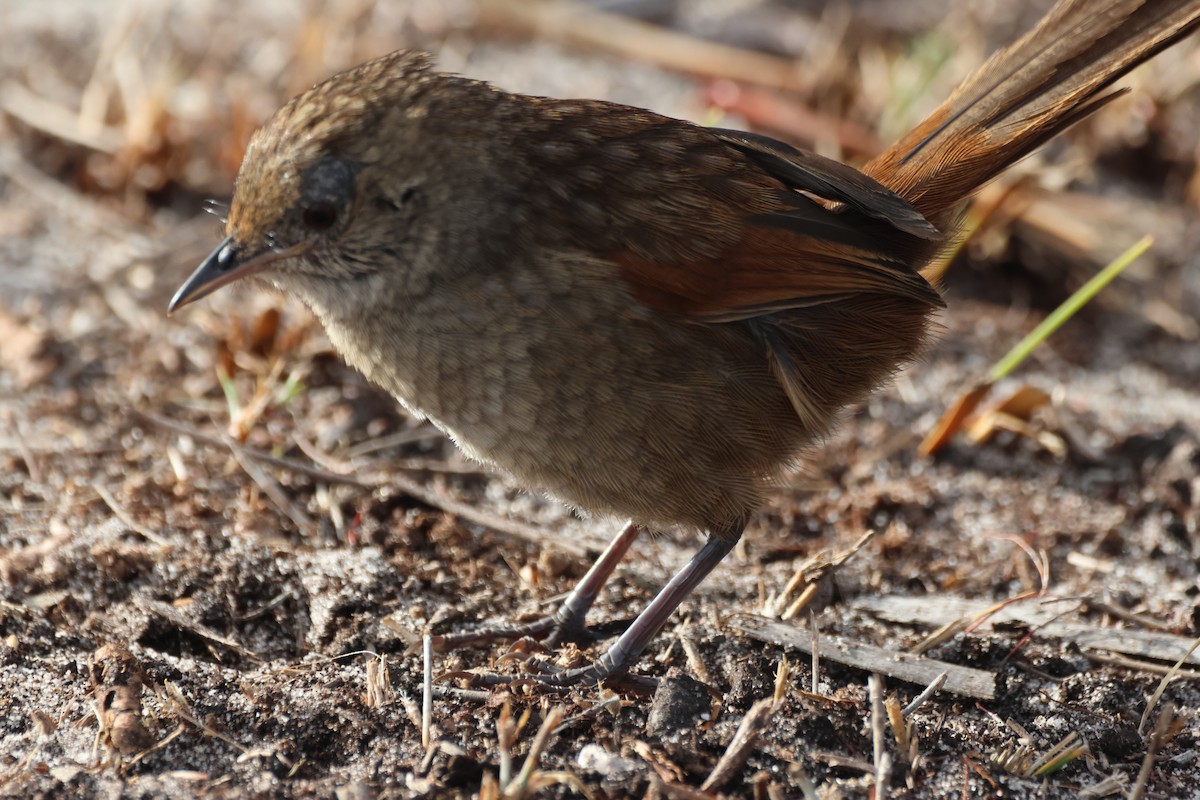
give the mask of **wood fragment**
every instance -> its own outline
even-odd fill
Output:
[[[367,489],[394,488],[429,506],[452,514],[493,531],[544,547],[552,547],[582,560],[594,558],[597,554],[592,548],[530,525],[480,510],[469,504],[441,495],[409,478],[393,474],[375,474],[357,478],[339,474],[291,459],[278,457],[238,443],[229,438],[211,435],[156,414],[133,409],[133,415],[158,427],[191,437],[196,441],[214,446],[227,447],[243,456],[320,480]]]
[[[883,696],[883,680],[879,674],[873,672],[868,677],[868,693],[871,711],[870,720],[872,735],[872,747],[874,770],[874,800],[886,800],[889,791],[891,770],[891,756],[887,751],[884,724],[885,714]]]
[[[169,546],[168,542],[156,532],[136,522],[133,518],[119,503],[111,491],[99,483],[94,483],[92,487],[117,518],[121,522],[131,530],[139,534],[149,541],[160,546]]]
[[[1167,633],[1173,630],[1167,625],[1143,614],[1138,614],[1111,603],[1092,598],[1084,597],[1083,602],[1087,609],[1109,615],[1141,627]]]
[[[646,62],[686,73],[733,80],[755,85],[798,92],[809,91],[811,82],[797,61],[699,39],[644,22],[596,10],[578,3],[561,0],[480,0],[478,16],[480,25],[504,27],[538,39],[605,52],[628,60]]]
[[[891,678],[924,686],[930,684],[942,671],[947,673],[945,691],[977,699],[992,700],[996,693],[996,675],[990,672],[968,668],[935,660],[826,635],[822,637],[822,659],[870,672],[877,672]],[[727,622],[733,629],[759,640],[808,652],[811,646],[811,639],[805,630],[750,614],[737,614]]]
[[[938,675],[929,685],[902,710],[902,715],[906,720],[935,694],[943,688],[948,677],[947,673],[943,672]]]
[[[1128,800],[1140,800],[1144,798],[1153,766],[1158,753],[1166,739],[1174,721],[1174,710],[1171,704],[1167,702],[1163,708],[1157,720],[1152,734],[1135,783],[1128,795]]]
[[[1118,628],[1106,628],[1091,624],[1070,622],[1055,618],[1062,614],[1041,604],[1009,604],[1000,609],[993,602],[970,600],[949,595],[937,596],[907,597],[893,595],[884,597],[862,597],[851,603],[854,608],[872,613],[884,619],[904,624],[936,627],[961,617],[977,617],[991,611],[988,621],[993,627],[1007,623],[1017,623],[1036,629],[1035,638],[1042,640],[1060,640],[1073,643],[1085,650],[1105,650],[1141,657],[1174,662],[1194,644],[1192,638],[1152,631]],[[1184,663],[1200,665],[1200,653],[1191,652]]]
[[[810,608],[809,617],[809,627],[811,634],[811,648],[810,652],[811,660],[811,690],[813,694],[819,694],[820,658],[820,632],[819,625],[814,612]]]
[[[130,409],[132,415],[159,428],[190,438],[200,443],[218,447],[227,447],[248,457],[316,480],[354,486],[366,489],[376,488],[382,484],[364,481],[351,476],[339,474],[292,459],[278,457],[234,441],[231,437],[206,433],[196,428],[160,415],[138,409]]]
[[[1139,735],[1144,734],[1147,723],[1154,710],[1166,689],[1175,678],[1177,672],[1185,661],[1195,653],[1200,644],[1200,638],[1193,640],[1190,647],[1183,656],[1178,659],[1172,667],[1163,677],[1148,701],[1139,723],[1138,730]],[[1168,709],[1164,709],[1163,715],[1169,713]]]
[[[231,451],[235,459],[247,474],[280,510],[283,514],[289,518],[305,538],[311,538],[317,534],[317,526],[314,520],[290,499],[276,480],[259,467],[255,461],[237,448],[232,448]]]
[[[1084,649],[1083,654],[1088,658],[1096,662],[1152,674],[1162,675],[1173,674],[1175,680],[1188,680],[1193,681],[1200,680],[1200,670],[1184,669],[1175,669],[1173,665],[1171,666],[1155,662],[1150,662],[1119,655]]]
[[[3,88],[0,98],[0,109],[27,125],[49,136],[66,142],[111,155],[117,152],[123,143],[120,131],[110,126],[99,127],[92,129],[81,123],[80,116],[75,112],[32,92],[20,84],[10,81]]]
[[[180,629],[228,649],[247,659],[257,663],[264,663],[264,658],[234,640],[222,635],[208,626],[191,619],[169,604],[141,595],[134,595],[134,604],[143,610],[160,618]]]
[[[421,726],[422,736],[422,746],[427,749],[432,745],[432,733],[433,671],[432,667],[433,657],[432,636],[425,634],[422,640],[423,666],[423,682]]]
[[[771,698],[765,698],[754,703],[741,722],[725,751],[701,787],[701,791],[706,792],[714,791],[729,783],[741,770],[754,749],[760,734],[769,725],[778,704]]]

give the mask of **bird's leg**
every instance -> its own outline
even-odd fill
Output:
[[[599,593],[642,530],[640,526],[630,522],[621,530],[595,562],[555,613],[525,624],[499,625],[486,627],[477,631],[441,637],[438,641],[439,649],[444,650],[469,644],[481,644],[498,640],[513,640],[527,637],[544,640],[549,647],[570,641],[591,641],[598,637],[585,626],[585,618]]]
[[[712,535],[702,548],[676,573],[610,648],[594,664],[576,669],[556,671],[544,665],[539,665],[537,674],[530,676],[534,681],[548,687],[562,688],[583,683],[589,684],[607,681],[623,676],[636,661],[647,646],[659,632],[673,612],[691,592],[723,559],[734,548],[743,528],[739,527],[732,534]],[[513,682],[511,677],[494,674],[478,676],[477,684],[495,685]]]

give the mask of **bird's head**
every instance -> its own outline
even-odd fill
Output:
[[[460,93],[466,101],[492,96],[490,86],[433,72],[427,55],[402,50],[332,77],[293,99],[253,136],[240,168],[226,225],[226,238],[189,277],[170,302],[168,313],[241,279],[257,274],[312,303],[320,298],[326,284],[343,293],[358,283],[368,292],[369,278],[383,270],[404,271],[428,245],[439,226],[425,224],[434,207],[446,208],[449,188],[429,179],[446,147],[453,147],[454,131],[443,137],[430,130],[430,116],[445,120],[441,108]]]

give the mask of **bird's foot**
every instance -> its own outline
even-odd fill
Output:
[[[561,608],[557,613],[524,623],[502,623],[485,626],[473,631],[437,636],[433,638],[433,647],[443,653],[460,647],[485,645],[498,641],[516,641],[527,639],[538,641],[549,647],[555,647],[566,643],[589,644],[623,632],[629,625],[631,620],[626,619],[603,622],[590,627],[584,624],[580,616],[563,612]]]
[[[559,667],[540,657],[540,646],[528,639],[516,642],[510,651],[498,659],[497,668],[516,667],[514,673],[502,673],[498,671],[464,671],[451,673],[441,676],[440,680],[465,680],[470,688],[489,688],[502,686],[512,688],[524,687],[535,693],[560,693],[573,688],[602,685],[615,690],[650,694],[657,686],[658,680],[642,676],[634,676],[627,673],[628,664],[617,664],[610,657],[611,651],[589,665],[571,668]]]

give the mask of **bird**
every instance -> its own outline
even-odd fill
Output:
[[[533,634],[557,642],[588,637],[584,616],[640,531],[674,529],[696,532],[705,541],[604,653],[584,667],[540,670],[536,681],[553,689],[626,676],[680,603],[729,554],[764,498],[827,435],[844,407],[859,401],[922,352],[944,299],[924,272],[955,239],[963,207],[974,191],[1059,133],[1122,94],[1111,85],[1134,67],[1193,32],[1200,19],[1198,0],[1059,0],[1032,30],[983,64],[930,116],[859,170],[756,133],[706,127],[607,101],[530,97],[436,70],[429,55],[401,50],[335,75],[286,103],[251,139],[237,177],[223,241],[176,292],[168,313],[252,275],[307,304],[342,357],[409,410],[445,431],[467,455],[582,510],[629,520],[555,614],[527,625],[493,628],[499,635]]]

